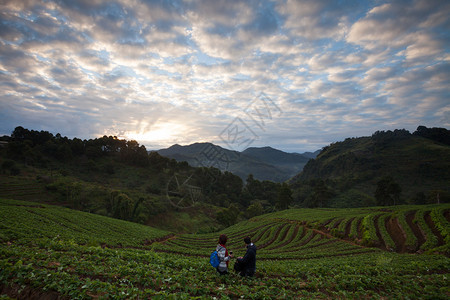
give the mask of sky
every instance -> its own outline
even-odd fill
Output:
[[[0,134],[9,134],[18,126],[35,130],[43,130],[71,138],[91,139],[105,135],[137,141],[149,150],[165,148],[175,144],[187,145],[196,142],[211,142],[229,149],[241,151],[248,147],[270,146],[288,152],[313,151],[348,137],[369,136],[377,130],[407,129],[412,132],[419,126],[450,128],[450,1],[443,0],[393,1],[327,0],[289,1],[250,1],[76,0],[45,1],[29,0],[2,0],[0,6]]]

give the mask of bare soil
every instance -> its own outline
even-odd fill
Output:
[[[260,246],[258,246],[258,249],[261,249],[266,247],[273,243],[278,237],[281,231],[284,227],[288,225],[289,224],[284,224],[284,225],[279,227],[276,232],[273,238],[266,243]]]
[[[316,236],[317,232],[317,230],[314,230],[314,234],[313,234],[305,240],[301,242],[296,246],[299,247],[303,246],[307,244]]]
[[[169,234],[169,235],[162,237],[151,240],[146,239],[144,243],[144,245],[150,245],[154,243],[155,242],[164,243],[169,240],[176,238],[176,235],[172,234]]]
[[[283,243],[279,245],[278,246],[273,248],[274,249],[282,248],[283,247],[287,245],[297,236],[300,226],[301,225],[296,225],[296,226],[292,235],[292,236]]]
[[[336,221],[333,226],[332,228],[334,229],[339,227],[339,226],[343,220],[344,219],[339,219],[341,220]]]
[[[259,234],[252,237],[252,241],[255,243],[258,243],[261,238],[269,229],[267,229],[265,230],[260,232]]]
[[[349,237],[352,223],[353,222],[355,218],[350,218],[352,219],[349,219],[345,227],[345,229],[344,238],[348,238]]]
[[[357,231],[358,239],[361,240],[362,238],[363,233],[362,230],[362,218],[359,218],[357,222]]]
[[[399,224],[397,218],[388,218],[385,223],[387,231],[396,245],[396,252],[401,253],[405,253],[407,249],[406,250],[405,244],[406,240],[406,236],[403,230]]]
[[[334,220],[336,219],[334,218],[330,218],[332,219],[329,219],[323,223],[321,224],[324,226],[326,226]]]
[[[0,295],[6,295],[11,298],[16,299],[39,300],[64,300],[68,298],[62,296],[54,291],[41,291],[37,289],[29,287],[22,288],[18,285],[15,284],[11,285],[0,285]]]
[[[413,221],[415,217],[416,211],[412,211],[406,214],[406,221],[408,225],[409,225],[417,239],[418,243],[418,245],[417,249],[413,249],[416,251],[419,249],[426,240],[425,235],[421,228],[414,222]]]
[[[381,235],[380,230],[378,224],[378,220],[381,215],[377,215],[374,219],[374,224],[376,231],[376,233],[379,243],[380,244],[376,245],[384,250],[386,250],[386,246],[384,241]]]

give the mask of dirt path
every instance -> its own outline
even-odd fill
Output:
[[[406,214],[406,221],[408,225],[409,225],[417,239],[418,243],[418,245],[416,249],[413,250],[417,251],[419,249],[426,240],[425,235],[421,228],[416,224],[418,223],[413,222],[415,217],[416,211],[411,211]]]
[[[150,240],[145,240],[144,245],[148,246],[156,242],[163,243],[167,242],[169,240],[177,238],[175,234],[170,234],[168,235],[163,237]]]
[[[362,234],[363,236],[362,227],[362,218],[359,218],[357,222],[357,236],[358,240],[362,240]]]
[[[378,224],[378,219],[379,219],[381,215],[378,215],[374,217],[374,225],[376,230],[376,234],[379,242],[378,247],[379,247],[384,250],[388,249],[387,248],[383,238],[382,237]]]
[[[396,245],[396,252],[399,253],[405,253],[406,251],[405,243],[406,241],[406,236],[404,232],[400,226],[397,218],[388,218],[390,219],[386,219],[386,223],[385,223],[387,231]]]
[[[355,217],[350,219],[349,219],[345,227],[345,229],[344,238],[348,238],[349,237],[352,223],[355,219]]]

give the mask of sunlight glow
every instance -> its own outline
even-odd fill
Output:
[[[155,142],[162,143],[171,142],[181,135],[185,130],[185,126],[181,124],[177,123],[169,122],[160,123],[154,124],[150,126],[140,126],[139,130],[126,132],[124,135],[124,138],[130,140],[135,140],[141,142]]]

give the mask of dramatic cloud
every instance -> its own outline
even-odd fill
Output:
[[[404,128],[413,131],[418,125],[450,127],[450,2],[437,0],[395,1],[317,1],[313,0],[257,1],[136,0],[12,1],[0,3],[0,134],[9,134],[17,126],[57,133],[71,137],[92,138],[106,134],[136,140],[151,149],[158,149],[176,143],[185,144],[207,140],[238,151],[247,145],[258,146],[268,145],[287,151],[316,150],[332,142],[355,136],[369,135],[377,130]]]

